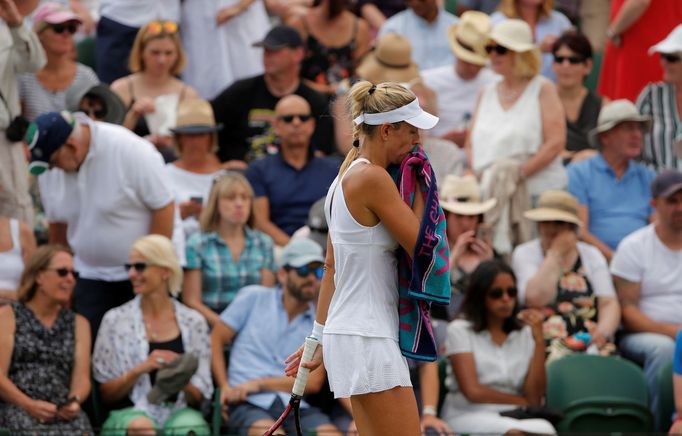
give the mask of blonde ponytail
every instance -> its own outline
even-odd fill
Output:
[[[375,85],[368,81],[359,81],[349,91],[348,107],[347,109],[351,116],[352,121],[363,113],[380,113],[392,110],[405,105],[416,99],[416,97],[411,91],[399,84],[391,82],[388,82]],[[359,142],[360,134],[370,135],[378,126],[363,124],[357,125],[353,122],[352,132],[353,146],[346,156],[339,170],[339,175],[343,175],[350,165],[359,155]]]

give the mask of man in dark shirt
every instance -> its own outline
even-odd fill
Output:
[[[235,82],[214,99],[212,103],[217,123],[221,123],[225,126],[219,134],[219,148],[218,155],[222,162],[235,161],[231,167],[245,167],[243,163],[277,151],[274,144],[275,136],[272,127],[275,106],[282,97],[293,94],[301,96],[309,103],[317,126],[311,144],[313,149],[329,155],[335,151],[332,119],[329,115],[327,99],[301,82],[299,75],[301,62],[304,55],[304,47],[302,39],[296,30],[287,26],[276,26],[266,35],[265,39],[255,45],[264,47],[264,74]]]
[[[333,158],[316,157],[309,146],[316,121],[312,118],[310,106],[302,96],[291,95],[283,98],[276,104],[273,128],[280,141],[280,152],[255,161],[249,164],[246,174],[255,191],[254,209],[255,227],[271,236],[277,245],[282,246],[287,244],[291,235],[306,223],[310,207],[319,199],[325,196],[333,180],[338,172],[339,162]]]

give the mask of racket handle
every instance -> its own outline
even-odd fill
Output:
[[[298,370],[292,391],[293,395],[302,396],[307,382],[310,370],[301,366],[299,362]],[[316,338],[310,336],[305,339],[304,351],[301,358],[301,362],[311,360],[319,342]]]

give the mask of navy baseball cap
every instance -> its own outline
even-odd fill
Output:
[[[30,157],[29,170],[31,174],[37,176],[43,173],[49,169],[49,162],[51,155],[65,143],[72,132],[75,125],[75,120],[72,114],[66,111],[60,112],[49,112],[39,115],[29,126],[24,139],[30,151]]]
[[[297,48],[303,46],[303,41],[297,30],[292,27],[284,25],[279,25],[274,27],[268,32],[263,40],[253,44],[254,47],[263,47],[272,50],[279,50],[285,48]]]
[[[666,198],[671,196],[682,189],[682,173],[676,170],[671,169],[665,170],[658,174],[651,184],[652,196],[655,198],[659,197]]]

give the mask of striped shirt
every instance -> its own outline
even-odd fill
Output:
[[[202,232],[194,234],[188,239],[186,250],[187,260],[186,269],[200,269],[202,274],[202,301],[213,310],[219,313],[232,302],[236,294],[242,287],[261,283],[261,270],[265,268],[274,271],[275,269],[272,239],[264,233],[245,227],[245,246],[236,263],[234,262],[229,247],[217,232]]]
[[[27,119],[32,120],[42,113],[46,112],[68,110],[76,110],[79,106],[79,100],[86,91],[99,83],[99,79],[95,73],[91,68],[81,64],[77,64],[76,74],[72,82],[65,89],[58,91],[53,91],[47,90],[37,78],[36,74],[22,74],[18,76],[20,97],[24,110],[24,115]]]
[[[682,123],[678,112],[674,86],[668,83],[660,82],[647,85],[637,99],[637,106],[641,114],[650,116],[652,120],[652,127],[650,132],[645,135],[645,144],[642,156],[645,162],[650,165],[658,172],[666,168],[673,168],[682,169],[682,161],[676,157],[673,148],[675,138],[682,134]]]

